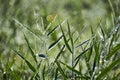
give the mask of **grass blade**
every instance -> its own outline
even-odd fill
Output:
[[[25,35],[24,33],[24,37],[27,43],[27,45],[30,51],[33,58],[36,63],[37,63],[37,60],[35,55],[32,49],[29,44],[29,42],[26,36]]]
[[[57,61],[63,51],[65,47],[65,45],[63,45],[63,46],[55,59],[55,61]]]
[[[58,74],[58,67],[56,70],[55,76],[55,80],[57,80]]]
[[[50,31],[47,35],[48,36],[54,32],[59,26],[58,24],[57,26]]]
[[[109,55],[108,53],[106,58],[107,60],[111,58],[120,48],[120,44],[118,44],[110,51]]]
[[[61,23],[60,26],[63,36],[64,41],[66,46],[71,53],[73,53],[71,49],[69,43],[68,45],[68,40],[66,39],[65,34],[62,28]]]
[[[71,32],[69,23],[68,22],[67,20],[68,32],[70,39],[72,47],[73,45],[73,40]]]
[[[64,71],[61,67],[59,62],[57,60],[56,63],[58,67],[58,69],[62,76],[66,79],[67,77],[64,72]]]
[[[98,75],[100,76],[97,76],[96,80],[101,80],[101,78],[105,76],[110,70],[118,64],[120,63],[120,58],[116,59],[118,60],[112,62],[109,66],[102,70],[100,74]]]
[[[76,46],[75,48],[77,48],[85,44],[86,42],[86,44],[89,43],[90,39],[89,39],[85,41]]]
[[[18,51],[14,50],[16,53],[18,55],[23,59],[31,70],[35,73],[36,71],[35,67],[27,60],[21,55]]]
[[[82,55],[92,48],[93,48],[93,46],[97,43],[95,43],[92,45],[81,53],[81,54],[76,57],[75,60],[79,59]]]
[[[59,38],[48,47],[48,49],[50,49],[55,46],[55,45],[59,43],[59,42],[62,38],[64,36],[60,36]]]

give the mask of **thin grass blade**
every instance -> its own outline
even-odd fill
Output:
[[[60,26],[63,36],[64,41],[66,46],[70,52],[71,53],[73,53],[71,49],[69,43],[68,45],[68,40],[66,39],[65,34],[62,28],[61,23]]]
[[[27,45],[30,51],[33,58],[36,63],[37,63],[37,60],[35,54],[30,46],[29,42],[26,36],[25,35],[24,33],[24,37],[27,43]]]
[[[63,45],[63,46],[55,59],[55,61],[57,61],[63,51],[65,47],[65,45]]]
[[[66,79],[67,77],[64,72],[64,71],[61,67],[60,63],[57,61],[56,62],[56,63],[58,67],[58,69],[62,76]]]
[[[73,40],[70,28],[69,22],[67,21],[68,30],[69,38],[70,36],[71,45],[74,46],[73,41]]]
[[[64,36],[60,36],[59,38],[48,47],[48,49],[50,49],[59,43],[59,42],[62,38]]]
[[[105,76],[112,68],[113,70],[113,66],[114,67],[119,64],[120,64],[120,58],[116,59],[118,60],[112,62],[108,67],[104,68],[101,72],[97,77],[96,80],[101,80],[101,78]]]
[[[30,69],[34,72],[36,72],[36,70],[34,66],[27,60],[21,55],[18,51],[14,50],[16,53],[18,55],[24,60]]]
[[[110,51],[109,55],[108,53],[106,58],[107,60],[111,58],[120,48],[120,44],[118,44]]]

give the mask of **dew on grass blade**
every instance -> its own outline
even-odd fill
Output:
[[[46,59],[48,57],[44,54],[36,54],[36,57],[39,57],[43,59]]]

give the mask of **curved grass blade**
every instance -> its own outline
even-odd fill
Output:
[[[48,47],[48,49],[50,49],[55,46],[55,45],[59,43],[59,42],[62,38],[64,36],[60,36],[59,38]]]
[[[120,48],[120,44],[118,44],[110,51],[109,55],[108,53],[106,58],[107,60],[111,58]]]
[[[105,76],[110,70],[118,64],[120,63],[120,58],[116,59],[118,60],[112,62],[109,66],[102,70],[100,74],[97,76],[96,80],[101,80],[101,78]]]
[[[62,28],[61,23],[60,26],[63,36],[64,41],[66,46],[70,52],[71,53],[73,53],[71,49],[69,43],[68,45],[68,40],[66,39],[65,34]]]
[[[18,55],[23,59],[31,70],[35,73],[36,71],[35,67],[27,60],[21,55],[18,51],[14,50],[16,53]]]
[[[29,42],[26,36],[25,35],[24,33],[24,37],[27,43],[27,45],[30,51],[33,58],[36,63],[37,63],[37,60],[35,54],[29,44]]]

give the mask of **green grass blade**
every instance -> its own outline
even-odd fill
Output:
[[[55,80],[57,80],[58,74],[58,69],[57,67],[55,74]]]
[[[73,53],[71,49],[69,43],[68,45],[68,40],[66,39],[65,34],[62,28],[61,23],[60,26],[63,36],[64,41],[67,48],[70,52],[71,53]]]
[[[95,45],[97,44],[95,43],[92,45],[81,53],[81,54],[76,57],[75,60],[79,59],[82,55],[92,48],[93,48],[94,44]]]
[[[103,39],[105,40],[105,33],[102,27],[101,22],[100,24],[100,31],[101,29]]]
[[[42,37],[39,37],[37,33],[36,33],[32,30],[29,28],[27,27],[29,26],[24,25],[17,20],[15,19],[13,19],[14,21],[22,27],[29,31],[31,33],[37,38],[43,41],[41,38]]]
[[[16,53],[18,55],[24,60],[30,69],[34,72],[36,72],[36,70],[34,66],[27,60],[21,55],[18,51],[14,50]]]
[[[72,67],[60,61],[60,63],[61,63],[66,66],[66,67],[72,71],[73,71],[79,75],[80,75],[80,72],[75,69]]]
[[[56,63],[58,67],[58,69],[62,76],[66,79],[67,77],[64,72],[64,71],[61,67],[60,63],[57,61],[56,62]]]
[[[67,20],[68,32],[70,39],[72,47],[73,45],[74,47],[72,35],[71,33],[70,26]]]
[[[59,26],[58,24],[57,26],[50,31],[47,35],[48,36],[54,32]]]
[[[106,58],[107,60],[111,58],[120,48],[120,44],[118,44],[110,51],[109,55],[108,53]]]
[[[89,43],[90,39],[89,39],[85,41],[76,46],[75,48],[81,47],[83,45],[87,43]]]
[[[63,51],[65,47],[65,45],[63,45],[63,46],[55,59],[55,61],[57,61]]]
[[[101,72],[97,77],[96,80],[101,80],[101,78],[105,76],[112,68],[113,70],[113,66],[114,67],[118,64],[120,64],[120,58],[116,59],[118,60],[112,62],[108,67],[104,68]]]
[[[81,74],[81,72],[68,65],[60,61],[60,63],[64,65],[69,69],[74,72],[78,75],[80,75],[81,78],[85,78],[86,80],[86,77]]]
[[[44,66],[42,73],[42,77],[43,79],[41,80],[45,80],[45,70],[46,66]]]
[[[59,42],[62,38],[64,36],[60,36],[59,38],[48,47],[48,49],[50,49],[55,46],[55,45],[59,43]]]
[[[27,43],[27,45],[30,51],[33,58],[36,63],[37,63],[37,60],[35,54],[30,46],[29,42],[26,36],[25,35],[24,33],[24,37]]]

